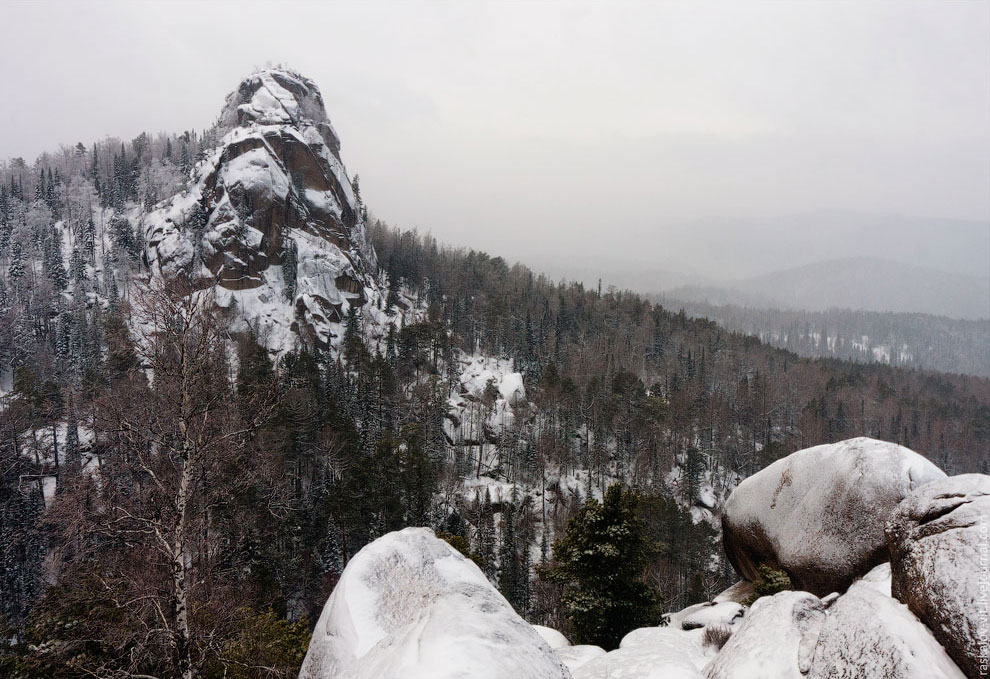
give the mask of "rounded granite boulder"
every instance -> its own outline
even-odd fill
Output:
[[[788,572],[795,589],[804,590],[820,596],[845,591],[854,580],[889,558],[883,523],[897,505],[915,489],[927,483],[945,478],[945,474],[922,456],[901,446],[864,437],[800,450],[776,462],[740,483],[726,502],[723,515],[723,539],[726,553],[736,570],[747,579],[757,581],[761,564]]]
[[[990,574],[990,475],[967,474],[944,479],[918,489],[900,504],[887,522],[886,531],[891,553],[891,590],[894,597],[901,601],[930,628],[935,637],[969,677],[986,676],[987,651],[985,637],[986,618],[987,586]]]

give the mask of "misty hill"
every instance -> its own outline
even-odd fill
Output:
[[[750,279],[785,268],[800,267],[830,260],[861,259],[883,259],[920,267],[985,278],[990,267],[990,224],[973,221],[836,211],[820,211],[810,213],[752,220],[709,218],[655,231],[663,237],[667,255],[675,258],[679,269],[713,279]],[[661,265],[672,268],[661,256]]]
[[[812,358],[837,358],[861,362],[874,362],[946,372],[990,376],[990,319],[970,320],[931,315],[834,309],[816,312],[697,302],[682,302],[658,296],[661,302],[673,308],[682,308],[691,316],[713,320],[729,330],[754,336],[767,343]]]
[[[821,262],[766,274],[723,286],[682,286],[667,291],[666,296],[687,301],[818,311],[835,308],[929,314],[973,319],[990,317],[990,278],[947,272],[881,259],[849,258]]]
[[[939,314],[968,318],[990,317],[990,225],[983,222],[832,210],[757,219],[713,217],[680,224],[624,228],[625,238],[613,237],[599,243],[593,256],[580,251],[578,244],[561,243],[558,249],[544,254],[521,251],[513,253],[545,273],[595,286],[599,283],[650,294],[662,292],[671,298],[742,306],[820,309],[832,307]],[[781,294],[796,285],[800,294]]]

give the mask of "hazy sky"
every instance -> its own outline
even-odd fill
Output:
[[[401,226],[431,229],[440,239],[516,256],[527,253],[587,256],[597,250],[647,257],[664,249],[663,226],[707,216],[756,217],[830,208],[990,221],[990,2],[916,2],[384,3],[0,2],[0,44],[3,50],[0,157],[23,156],[30,162],[43,150],[112,135],[208,127],[241,77],[267,62],[282,62],[318,81],[342,143],[342,155],[351,175],[360,172],[364,196],[375,214]]]

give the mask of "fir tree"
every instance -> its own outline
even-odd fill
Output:
[[[283,277],[285,282],[285,286],[284,293],[287,300],[291,301],[295,299],[297,284],[297,271],[298,249],[296,241],[284,233],[283,238],[281,256]]]
[[[11,250],[10,261],[8,269],[8,280],[14,291],[20,290],[20,283],[26,273],[21,246],[19,242],[15,241],[12,245]]]
[[[642,521],[636,516],[637,495],[617,484],[609,487],[602,503],[590,498],[569,523],[564,536],[555,543],[553,549],[554,562],[541,573],[544,578],[563,586],[562,606],[578,643],[599,645],[607,649],[617,648],[622,637],[633,629],[659,623],[661,613],[659,595],[642,581],[643,571],[653,556],[655,548],[647,539]]]

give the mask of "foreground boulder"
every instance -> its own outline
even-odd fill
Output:
[[[533,628],[546,643],[554,650],[558,650],[566,647],[570,647],[570,643],[563,634],[556,630],[551,628],[539,625],[533,625]]]
[[[705,679],[802,679],[811,667],[817,640],[825,620],[825,611],[821,601],[816,597],[806,592],[787,591],[757,600],[744,617],[737,631],[730,637],[721,651],[706,668]]]
[[[300,679],[452,679],[457,678],[500,679],[568,679],[571,675],[540,635],[514,611],[474,564],[425,528],[409,528],[385,535],[362,549],[349,563],[320,616],[300,673]]]
[[[963,674],[924,624],[917,619],[904,605],[879,591],[876,581],[863,580],[855,584],[828,609],[807,679],[963,679]]]
[[[985,576],[986,552],[990,527],[990,475],[968,474],[944,479],[920,488],[909,496],[892,515],[886,527],[891,555],[892,595],[907,605],[928,627],[958,665],[971,677],[980,676],[981,640],[979,636],[980,614],[986,611],[980,604],[981,575]],[[985,646],[981,652],[985,662],[986,652]],[[981,548],[984,560],[981,568]]]
[[[576,670],[596,658],[606,655],[606,651],[599,646],[591,645],[575,645],[562,648],[555,650],[558,656],[572,674],[576,673]]]
[[[945,478],[945,474],[922,456],[898,445],[865,438],[856,439],[804,449],[778,461],[740,483],[726,503],[723,516],[723,538],[726,553],[736,570],[749,580],[758,580],[760,564],[787,571],[795,588],[821,596],[844,591],[857,578],[889,558],[883,526],[887,516],[912,490],[932,481]]]
[[[696,630],[689,632],[670,627],[653,627],[634,630],[623,638],[619,648],[582,664],[573,671],[574,679],[702,679],[701,669],[707,660],[702,645],[702,630]]]

